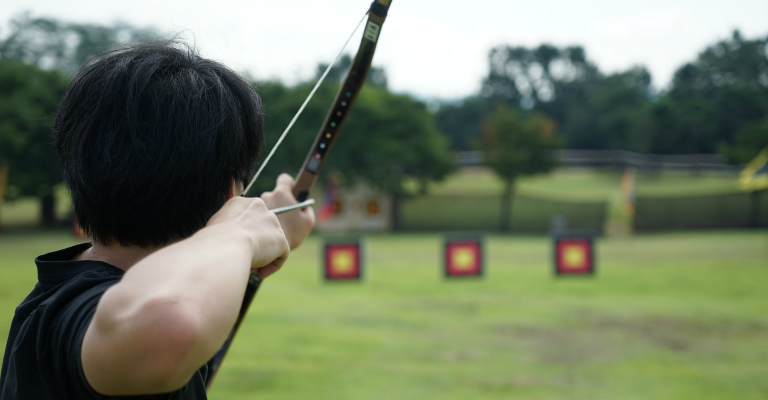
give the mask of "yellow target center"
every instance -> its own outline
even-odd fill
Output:
[[[564,263],[564,267],[569,268],[582,268],[585,264],[586,260],[586,256],[583,248],[579,246],[567,246],[564,250],[564,255],[563,259]]]
[[[333,270],[339,273],[348,273],[354,270],[354,257],[352,253],[348,251],[341,251],[334,254],[333,259]]]
[[[453,253],[453,264],[455,269],[463,271],[471,270],[474,266],[475,262],[475,256],[474,252],[470,249],[466,248],[457,248]]]

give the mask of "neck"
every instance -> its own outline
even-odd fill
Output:
[[[146,248],[135,246],[123,246],[117,243],[113,243],[108,245],[103,244],[93,241],[91,247],[76,257],[76,260],[88,260],[104,262],[126,271],[143,258],[159,249],[155,247]]]

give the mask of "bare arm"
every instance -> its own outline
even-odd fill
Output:
[[[88,381],[97,392],[107,395],[153,394],[173,391],[185,385],[197,369],[210,359],[224,342],[236,319],[249,275],[254,270],[275,271],[283,264],[289,252],[289,244],[276,216],[270,213],[262,200],[235,197],[229,200],[204,228],[189,238],[158,250],[132,266],[118,283],[106,291],[86,332],[81,353],[83,370]]]

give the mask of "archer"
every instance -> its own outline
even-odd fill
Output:
[[[311,207],[275,216],[268,209],[297,203],[291,192],[295,182],[288,174],[279,176],[275,189],[257,198],[240,197],[263,140],[263,109],[255,89],[227,67],[199,56],[189,48],[170,43],[138,46],[109,53],[77,73],[60,106],[54,129],[54,145],[61,159],[78,220],[92,241],[37,257],[38,283],[15,312],[0,374],[0,399],[104,399],[113,396],[153,395],[160,399],[204,399],[209,361],[224,343],[238,315],[250,273],[255,272],[263,279],[280,269],[291,251],[305,239],[315,223]]]

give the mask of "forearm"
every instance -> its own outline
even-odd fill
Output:
[[[136,318],[141,318],[143,313],[136,313],[134,308],[145,307],[158,299],[174,300],[175,311],[188,314],[200,327],[193,326],[201,338],[205,339],[200,345],[214,353],[225,339],[236,319],[251,268],[251,255],[254,249],[246,234],[228,230],[229,226],[215,225],[203,229],[191,237],[161,249],[140,261],[127,271],[120,283],[115,288],[115,297],[135,305],[131,307],[117,305],[123,312],[134,313]],[[207,361],[208,354],[203,356],[202,362]]]
[[[103,394],[132,394],[170,391],[182,386],[200,366],[212,357],[225,340],[236,319],[251,267],[251,254],[254,250],[248,235],[230,231],[231,226],[222,224],[206,227],[191,237],[161,249],[143,259],[129,269],[119,283],[107,291],[101,300],[88,333],[92,338],[90,350],[103,353],[90,359],[102,360],[105,365],[90,369],[89,381],[103,382]],[[126,379],[125,374],[110,365],[115,360],[120,360],[134,371],[142,371]],[[93,376],[103,372],[105,377]]]

